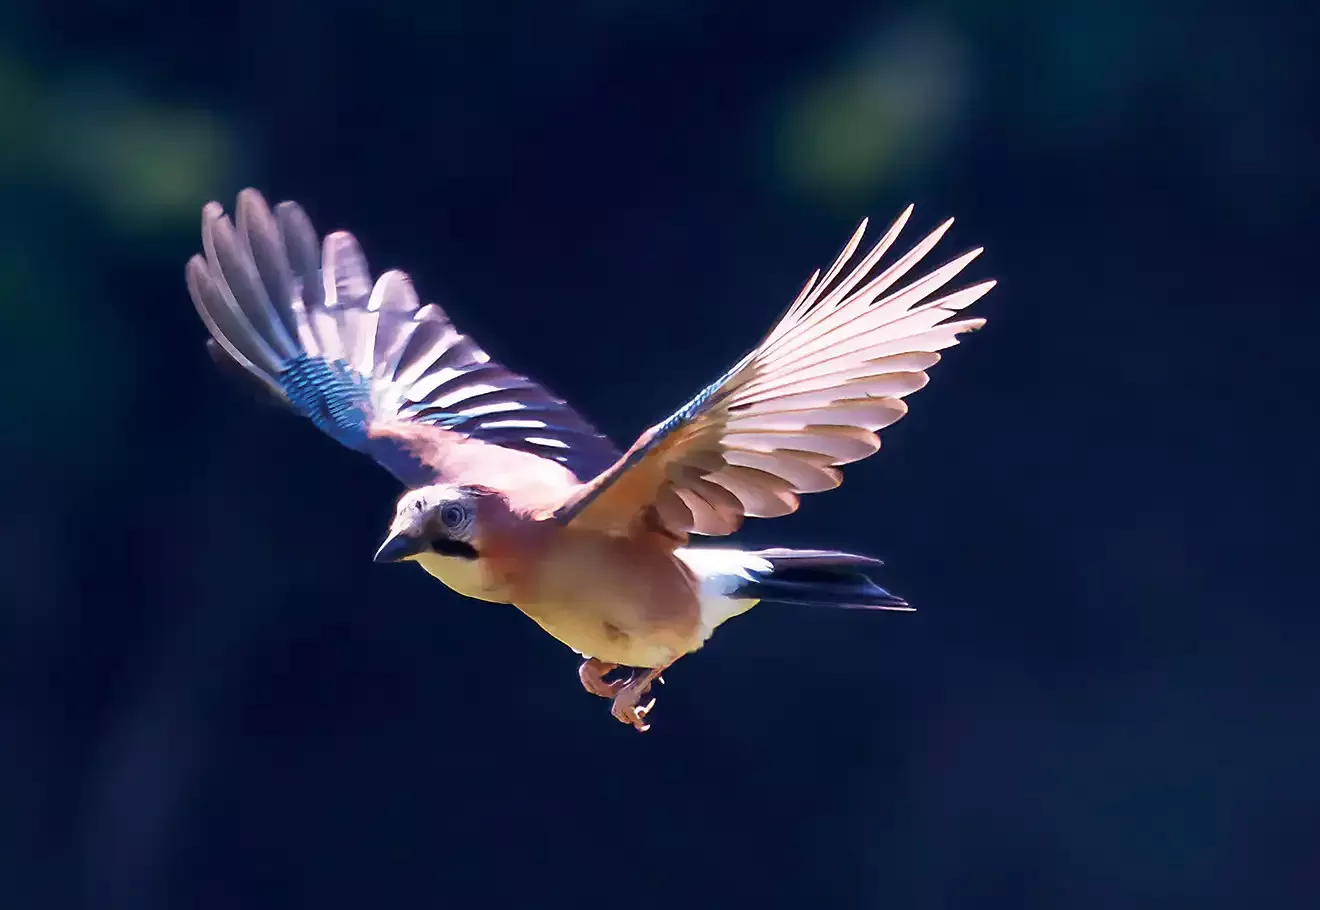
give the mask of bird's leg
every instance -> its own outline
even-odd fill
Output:
[[[652,698],[644,705],[640,704],[651,688],[651,682],[659,678],[665,667],[653,668],[638,669],[614,696],[611,711],[612,715],[621,722],[629,724],[640,732],[646,732],[651,726],[644,720],[654,706],[656,698]]]
[[[617,692],[626,684],[627,680],[607,681],[605,677],[618,668],[618,664],[608,663],[595,658],[587,658],[580,664],[578,672],[579,678],[584,689],[591,694],[605,698],[614,698]]]

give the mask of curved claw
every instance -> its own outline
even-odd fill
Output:
[[[659,677],[659,668],[643,671],[639,671],[625,683],[615,696],[611,708],[611,714],[619,721],[631,725],[641,733],[650,730],[650,725],[645,719],[655,706],[657,700],[653,697],[644,705],[637,704],[649,691],[652,681]]]
[[[640,707],[622,704],[617,700],[611,708],[611,714],[622,723],[630,725],[640,732],[645,732],[650,729],[650,724],[645,722],[646,710]]]

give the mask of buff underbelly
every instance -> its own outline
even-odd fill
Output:
[[[416,559],[423,569],[460,595],[490,602],[511,603],[554,638],[581,655],[627,666],[662,667],[700,646],[704,638],[699,601],[679,566],[667,561],[664,565],[673,572],[649,572],[652,583],[640,588],[632,572],[607,570],[590,578],[551,569],[540,576],[536,588],[542,596],[528,599],[492,587],[481,562],[425,553]]]
[[[600,611],[579,603],[548,610],[544,604],[527,607],[515,604],[520,610],[554,638],[584,657],[593,657],[606,662],[635,667],[665,667],[700,643],[699,623],[685,623],[680,626],[661,626],[631,622],[628,617],[618,615],[619,611]]]

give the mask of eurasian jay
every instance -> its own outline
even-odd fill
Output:
[[[883,270],[877,266],[912,214],[910,205],[869,252],[846,273],[867,226],[864,220],[823,278],[818,270],[758,346],[668,418],[645,431],[624,454],[556,395],[493,360],[434,303],[422,305],[406,273],[391,270],[373,280],[358,242],[346,231],[319,238],[301,206],[285,201],[272,211],[258,192],[249,188],[238,195],[235,225],[214,201],[202,209],[203,255],[193,255],[185,271],[191,298],[213,338],[208,344],[221,363],[234,365],[341,444],[372,457],[406,486],[375,562],[413,561],[455,591],[484,601],[512,604],[580,656],[579,681],[591,693],[610,699],[613,717],[644,732],[655,698],[643,703],[654,681],[679,658],[700,648],[718,626],[764,600],[813,606],[910,609],[869,577],[880,561],[837,551],[691,546],[690,535],[731,535],[746,517],[781,517],[798,509],[799,495],[832,489],[842,482],[839,466],[864,458],[881,447],[877,433],[906,414],[905,397],[927,384],[927,369],[983,318],[950,319],[992,289],[992,280],[934,297],[982,251],[975,248],[918,279],[897,286],[949,229],[951,218]]]

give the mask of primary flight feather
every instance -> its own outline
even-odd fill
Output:
[[[901,283],[948,231],[950,219],[883,269],[879,265],[912,214],[910,205],[868,253],[849,269],[866,230],[865,220],[824,276],[817,272],[762,341],[734,367],[622,452],[568,405],[541,385],[496,363],[433,302],[423,306],[406,274],[389,270],[374,280],[355,238],[342,231],[319,237],[301,207],[285,201],[272,211],[256,190],[240,192],[233,222],[214,201],[202,210],[202,251],[187,263],[187,286],[218,355],[343,445],[369,455],[407,486],[376,561],[413,560],[457,592],[484,600],[512,604],[584,658],[578,674],[585,689],[610,700],[614,717],[643,731],[655,699],[641,703],[662,671],[701,645],[721,623],[762,601],[904,610],[908,605],[870,580],[876,559],[833,551],[690,546],[690,535],[731,535],[746,517],[775,517],[796,511],[801,494],[829,490],[842,482],[841,466],[868,456],[881,447],[877,433],[907,413],[906,397],[928,383],[927,371],[961,333],[981,327],[983,318],[954,318],[994,286],[987,280],[948,293],[944,289],[982,250],[974,249],[918,278]]]

